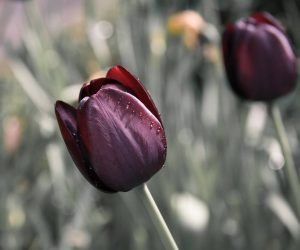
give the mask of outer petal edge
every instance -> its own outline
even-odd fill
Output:
[[[111,189],[105,186],[97,176],[86,158],[81,146],[79,137],[77,132],[76,109],[66,103],[61,101],[57,101],[55,105],[55,112],[60,130],[65,143],[70,154],[74,162],[78,169],[85,178],[94,186],[99,189],[105,192],[116,192]]]
[[[159,112],[158,111],[154,103],[154,102],[148,92],[140,81],[128,71],[126,69],[119,65],[118,65],[109,69],[107,73],[107,77],[110,78],[114,79],[119,82],[123,85],[131,90],[139,100],[143,102],[145,106],[149,109],[158,120],[162,123]]]

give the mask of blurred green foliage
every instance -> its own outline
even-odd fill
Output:
[[[234,96],[228,87],[223,71],[219,48],[220,37],[225,23],[259,10],[269,11],[283,22],[291,38],[295,51],[299,56],[300,44],[300,32],[298,27],[300,16],[300,8],[298,0],[236,0],[216,1],[204,0],[178,1],[139,0],[125,1],[116,0],[110,1],[5,1],[0,2],[0,30],[2,34],[0,52],[0,130],[1,149],[0,188],[0,250],[27,249],[58,249],[62,250],[75,249],[162,249],[162,244],[136,191],[111,195],[99,192],[87,184],[75,167],[60,136],[53,112],[53,104],[58,98],[76,103],[79,85],[94,75],[101,75],[109,67],[119,63],[137,75],[149,90],[161,112],[168,139],[168,152],[166,166],[149,181],[149,186],[180,248],[185,249],[294,250],[299,249],[300,224],[294,214],[289,189],[281,169],[284,165],[272,123],[263,104],[243,103]],[[196,10],[216,33],[193,48],[186,47],[181,36],[177,36],[167,31],[168,16],[186,9]],[[300,102],[298,88],[295,93],[279,101],[297,166],[300,162],[299,152],[300,120],[298,113]]]

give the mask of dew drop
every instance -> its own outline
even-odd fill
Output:
[[[79,138],[75,132],[72,132],[72,135],[75,140],[76,143],[79,144]]]
[[[152,121],[150,124],[150,129],[152,129],[154,124]]]
[[[126,110],[128,110],[130,106],[131,103],[129,101],[126,106]]]
[[[161,127],[158,127],[156,131],[156,134],[159,134],[161,130]]]
[[[139,112],[139,118],[142,119],[143,113],[141,112]]]

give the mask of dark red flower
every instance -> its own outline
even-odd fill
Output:
[[[166,156],[166,140],[164,130],[159,113],[151,97],[141,83],[125,69],[120,66],[115,66],[108,71],[106,77],[93,80],[84,84],[79,95],[79,104],[77,109],[61,101],[57,101],[55,105],[55,112],[62,135],[73,160],[80,171],[89,182],[97,188],[108,192],[127,191],[149,180],[164,164]]]
[[[267,13],[257,13],[248,18],[237,21],[236,23],[227,25],[222,40],[223,54],[226,71],[229,81],[234,91],[239,97],[250,100],[266,101],[270,101],[287,94],[293,90],[296,84],[296,58],[282,26],[273,16]]]

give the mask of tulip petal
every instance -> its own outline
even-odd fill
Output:
[[[235,64],[240,69],[236,71],[236,76],[239,82],[243,82],[239,87],[243,86],[242,93],[247,98],[254,100],[265,100],[265,101],[274,99],[290,92],[295,87],[296,67],[296,63],[293,52],[287,39],[281,31],[270,25],[260,25],[254,29],[250,23],[246,28],[239,31],[239,38],[234,42],[238,45],[235,49],[236,62]]]
[[[163,165],[166,155],[166,141],[163,128],[160,122],[145,106],[141,101],[131,94],[118,89],[108,87],[97,92],[97,94],[92,96],[81,105],[78,111],[78,128],[84,145],[89,158],[97,174],[106,186],[118,191],[127,191],[151,178]]]
[[[228,24],[223,34],[222,41],[223,57],[224,63],[226,70],[230,83],[232,83],[232,87],[235,92],[238,93],[243,92],[239,88],[239,84],[237,84],[236,74],[235,73],[237,65],[235,63],[235,56],[234,51],[235,47],[234,46],[236,38],[235,26],[232,24]]]
[[[117,81],[109,78],[96,78],[98,79],[94,79],[89,82],[84,83],[80,91],[79,96],[79,103],[84,97],[89,96],[90,96],[97,93],[103,85],[111,83],[118,83]]]
[[[285,30],[281,23],[270,14],[266,12],[260,12],[253,14],[251,17],[255,19],[258,23],[263,24],[267,24],[271,25],[280,30],[283,32],[285,31]]]
[[[110,78],[114,79],[119,82],[123,85],[131,90],[134,94],[153,114],[161,123],[161,120],[160,115],[151,97],[140,81],[123,67],[118,65],[111,68],[107,73],[107,77]]]
[[[226,29],[223,35],[222,41],[224,62],[229,81],[234,91],[238,96],[249,100],[266,101],[270,101],[288,93],[296,86],[296,59],[288,40],[286,36],[278,25],[281,25],[269,14],[259,13],[251,17],[239,21],[234,24],[227,25]]]
[[[82,151],[78,138],[77,128],[76,111],[73,107],[61,101],[57,101],[55,105],[55,111],[61,133],[70,154],[72,158],[79,170],[83,175],[91,184],[100,189],[107,192],[114,192],[112,190],[103,185],[95,173],[91,168],[90,165]]]

